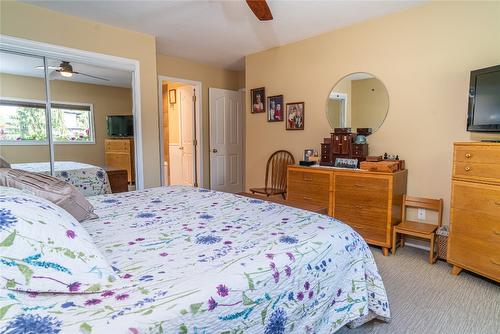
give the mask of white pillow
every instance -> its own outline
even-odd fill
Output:
[[[4,281],[0,285],[8,289],[33,292],[87,293],[103,291],[113,287],[113,283],[117,278],[113,270],[96,247],[91,238],[85,230],[72,215],[60,207],[46,200],[10,187],[0,187],[0,276]]]

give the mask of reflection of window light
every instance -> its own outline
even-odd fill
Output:
[[[0,100],[0,142],[4,144],[29,143],[40,143],[47,144],[45,104],[42,102],[34,101]],[[53,103],[51,110],[52,126],[52,134],[55,143],[94,143],[94,133],[92,111],[91,105],[79,104],[67,104]]]

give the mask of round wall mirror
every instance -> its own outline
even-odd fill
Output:
[[[332,128],[343,128],[350,127],[354,133],[357,128],[372,128],[372,133],[379,129],[386,117],[389,107],[389,98],[387,90],[381,81],[371,74],[362,72],[356,72],[348,75],[341,79],[332,89],[327,99],[326,116]]]

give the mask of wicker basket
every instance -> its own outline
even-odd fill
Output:
[[[439,259],[446,260],[447,258],[447,254],[448,234],[449,234],[447,226],[443,226],[438,229],[436,233],[437,237],[437,246],[438,250],[437,251],[437,255]]]

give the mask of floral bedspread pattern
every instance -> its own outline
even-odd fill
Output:
[[[100,167],[88,164],[70,161],[54,161],[55,176],[75,186],[85,197],[106,194],[111,194],[111,189],[107,173]],[[50,164],[47,162],[38,162],[34,163],[11,164],[11,168],[25,170],[31,172],[36,172],[50,174]]]
[[[369,314],[385,320],[391,316],[384,286],[371,253],[363,239],[348,226],[328,217],[259,200],[201,189],[174,186],[89,198],[101,218],[81,223],[94,238],[98,247],[128,286],[115,290],[83,295],[59,295],[31,294],[0,289],[0,332],[11,334],[26,329],[48,333],[243,333],[333,333],[344,325]]]

